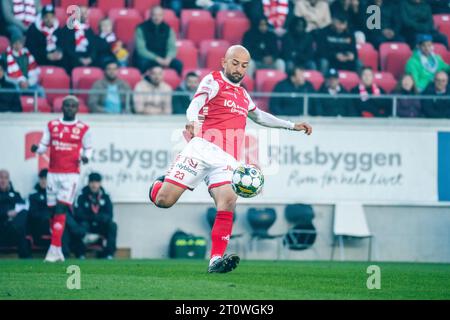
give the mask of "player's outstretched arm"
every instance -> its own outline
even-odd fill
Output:
[[[40,145],[33,144],[30,149],[32,153],[42,154],[46,152],[49,144],[50,142],[50,132],[48,128],[49,127],[46,127],[43,133],[43,135],[39,144]]]
[[[256,123],[266,127],[275,128],[282,128],[297,131],[305,131],[306,134],[309,135],[312,133],[312,128],[309,124],[305,123],[296,123],[278,118],[274,116],[257,108],[256,108],[248,113],[248,117]]]

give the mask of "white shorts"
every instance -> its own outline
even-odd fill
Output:
[[[191,140],[176,158],[174,162],[166,174],[165,181],[174,184],[183,188],[193,190],[203,179],[210,189],[231,183],[233,171],[240,164],[235,158],[214,144],[199,137],[196,137]]]
[[[59,202],[67,205],[72,206],[75,196],[79,179],[79,174],[75,173],[48,173],[47,178],[47,206],[55,206]]]

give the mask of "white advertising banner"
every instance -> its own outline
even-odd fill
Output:
[[[437,202],[437,148],[436,129],[424,127],[352,124],[332,124],[327,123],[317,123],[311,136],[285,130],[267,129],[249,123],[248,131],[250,146],[246,161],[259,163],[265,175],[265,183],[263,193],[252,199],[242,199],[239,201],[256,203],[291,202],[332,203],[340,201],[359,201],[365,203],[379,202],[416,204]],[[148,187],[155,178],[165,173],[173,158],[185,143],[182,132],[185,122],[183,117],[167,118],[163,117],[151,118],[124,116],[88,116],[81,118],[91,127],[94,146],[94,153],[90,164],[82,168],[80,187],[84,185],[90,172],[97,171],[103,175],[105,188],[115,202],[148,202]],[[38,167],[45,167],[47,160],[45,156],[39,159],[28,151],[31,145],[38,142],[46,123],[55,115],[39,116],[34,115],[25,119],[15,118],[11,121],[0,118],[0,133],[1,167],[9,170],[14,187],[24,196],[28,194],[37,180]],[[194,192],[186,191],[179,201],[194,202],[212,201],[203,183]]]

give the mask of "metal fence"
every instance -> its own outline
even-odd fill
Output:
[[[284,104],[288,103],[291,108],[299,110],[298,114],[288,114],[294,116],[312,116],[316,115],[313,110],[316,104],[327,100],[329,101],[335,99],[348,101],[348,104],[359,104],[362,98],[357,94],[343,94],[333,95],[318,93],[296,93],[252,92],[250,94],[257,106],[265,110],[269,110],[274,100],[278,98],[283,99]],[[388,94],[378,96],[368,95],[365,100],[378,100],[383,101],[388,112],[388,117],[399,117],[399,104],[414,100],[419,102],[418,105],[424,111],[431,105],[438,103],[440,108],[444,107],[447,111],[443,117],[450,118],[450,92],[445,95],[410,95]],[[45,89],[46,97],[39,97],[39,91],[33,90],[22,90],[19,92],[13,89],[6,89],[0,88],[0,95],[11,93],[19,94],[23,97],[28,97],[33,98],[33,108],[34,112],[39,112],[39,103],[43,100],[37,98],[44,98],[50,108],[53,108],[57,99],[69,94],[74,95],[81,99],[84,104],[88,107],[88,100],[90,95],[94,94],[107,95],[107,90],[86,90],[72,89],[68,90],[56,89]],[[125,91],[119,91],[119,95],[125,95],[125,102],[122,113],[134,113],[134,97],[141,95],[149,97],[154,96],[158,97],[171,95],[173,104],[173,99],[177,97],[186,97],[190,99],[192,95],[183,92],[173,91],[170,93],[150,94],[147,92]],[[426,115],[422,114],[415,117],[426,117]]]

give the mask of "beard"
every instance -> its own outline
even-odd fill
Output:
[[[240,75],[235,73],[236,74],[226,73],[225,72],[226,77],[232,82],[236,84],[240,82],[241,82],[244,77],[244,75]]]

